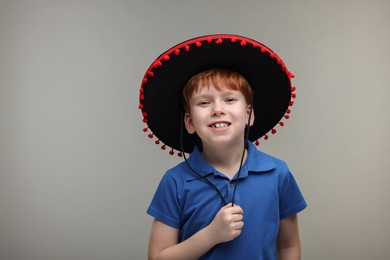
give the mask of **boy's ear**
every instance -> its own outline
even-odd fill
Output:
[[[248,121],[250,115],[250,121],[249,123],[251,127],[254,123],[255,117],[254,110],[250,104],[247,108],[247,119]]]
[[[187,111],[184,116],[184,122],[186,129],[189,134],[194,134],[195,132],[195,128],[194,128],[190,114]]]

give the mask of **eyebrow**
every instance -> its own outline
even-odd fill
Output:
[[[219,92],[223,94],[242,94],[239,90],[225,89],[221,90],[217,90],[217,92]],[[208,95],[212,95],[212,96],[215,94],[204,93],[200,93],[201,91],[200,90],[195,92],[194,91],[193,95],[201,95],[199,96]]]

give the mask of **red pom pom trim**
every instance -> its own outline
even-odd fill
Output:
[[[162,64],[160,60],[157,60],[153,65],[154,68],[156,68],[160,66],[162,66]]]

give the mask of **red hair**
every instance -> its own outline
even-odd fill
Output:
[[[246,79],[242,75],[235,71],[224,69],[210,69],[199,73],[193,76],[187,83],[184,87],[182,92],[183,98],[183,104],[185,111],[189,112],[189,101],[193,93],[199,90],[201,87],[205,86],[209,87],[213,86],[215,89],[220,90],[226,88],[230,90],[239,91],[242,93],[248,105],[252,105],[252,97],[253,99],[252,89]]]

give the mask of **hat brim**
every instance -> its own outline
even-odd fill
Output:
[[[181,152],[180,134],[184,112],[182,104],[182,88],[191,77],[202,71],[213,68],[220,68],[234,70],[241,74],[248,81],[254,92],[253,103],[255,121],[249,133],[249,140],[256,141],[274,128],[286,113],[291,104],[292,89],[290,80],[293,76],[287,69],[282,60],[271,50],[261,43],[245,37],[234,35],[219,34],[204,36],[188,40],[173,47],[161,55],[154,61],[145,74],[140,91],[140,107],[150,132],[149,137],[156,136],[164,149],[166,145]],[[183,152],[190,153],[196,144],[200,141],[196,134],[190,135],[184,129],[183,136]]]

